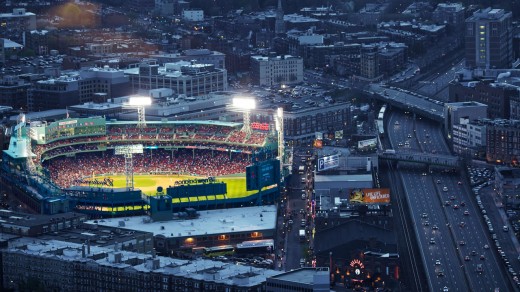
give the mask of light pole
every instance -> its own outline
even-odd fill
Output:
[[[283,183],[284,177],[283,173],[284,153],[285,150],[284,145],[284,131],[283,108],[278,108],[277,110],[277,114],[275,117],[275,121],[276,129],[278,137],[278,156],[280,163],[280,179]]]
[[[127,107],[136,108],[138,116],[138,120],[137,124],[138,128],[142,128],[146,127],[145,114],[145,106],[149,106],[152,102],[150,97],[142,96],[132,96],[134,97],[130,97],[128,102],[126,105]]]
[[[250,111],[256,108],[256,103],[255,99],[251,98],[243,97],[236,97],[234,98],[233,99],[233,107],[243,112],[243,126],[241,131],[245,132],[246,134],[250,135],[252,132],[250,124]]]

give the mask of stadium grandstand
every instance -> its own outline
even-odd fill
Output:
[[[132,145],[142,145],[143,152],[132,155],[133,174],[150,177],[158,175],[185,177],[244,177],[246,167],[257,161],[276,156],[277,135],[269,131],[255,130],[250,133],[243,132],[241,123],[213,121],[148,121],[145,127],[139,127],[136,122],[128,122],[108,120],[102,117],[89,118],[69,118],[52,122],[33,122],[18,128],[22,135],[13,136],[8,150],[4,150],[0,186],[8,187],[29,207],[40,213],[54,213],[75,210],[89,210],[91,214],[118,216],[144,213],[147,208],[146,196],[140,189],[140,184],[136,181],[136,189],[118,185],[113,177],[124,176],[128,161],[124,156],[116,155],[115,147]],[[245,187],[241,192],[246,198],[237,198],[239,204],[254,202],[248,195],[252,192],[246,192]],[[154,182],[147,182],[150,190],[146,195],[155,195],[156,186]],[[191,205],[182,205],[189,207],[198,206],[189,198]],[[224,193],[221,199],[230,199]],[[27,144],[26,150],[19,148]],[[163,187],[173,187],[170,185],[159,185]],[[211,208],[206,201],[205,206]],[[170,178],[172,186],[174,181]]]

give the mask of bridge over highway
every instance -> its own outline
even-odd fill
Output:
[[[439,122],[444,122],[444,114],[443,112],[444,106],[442,102],[436,101],[422,95],[397,88],[393,89],[384,87],[378,84],[371,84],[368,90],[365,90],[365,93],[376,99],[384,102],[398,108],[416,113],[429,119]]]
[[[433,154],[429,154],[413,152],[398,152],[396,153],[382,153],[378,154],[378,158],[384,160],[420,163],[429,165],[440,166],[448,167],[457,169],[461,167],[462,161],[459,157],[447,155]]]

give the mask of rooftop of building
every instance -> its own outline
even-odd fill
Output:
[[[439,3],[437,7],[437,9],[445,11],[450,11],[457,12],[462,11],[465,9],[462,3]]]
[[[38,240],[58,240],[71,243],[82,244],[88,241],[93,245],[103,247],[114,246],[117,244],[128,242],[140,236],[147,235],[147,237],[152,238],[153,236],[152,232],[131,230],[118,227],[104,226],[100,227],[96,225],[88,224],[80,224],[73,228],[69,228],[61,230],[57,232],[48,233],[38,236]]]
[[[288,14],[284,15],[284,22],[293,23],[312,23],[319,22],[319,19],[314,18],[301,15],[295,13],[293,14]]]
[[[277,210],[274,205],[267,205],[269,206],[233,208],[229,209],[209,210],[199,212],[200,216],[195,219],[177,219],[168,221],[154,222],[147,216],[127,217],[121,218],[94,220],[88,222],[92,224],[97,224],[101,226],[109,226],[125,228],[127,229],[152,232],[154,236],[158,235],[162,235],[166,237],[175,237],[198,236],[212,234],[234,233],[261,230],[270,230],[276,228],[276,216]]]
[[[317,174],[315,177],[315,182],[332,182],[343,181],[347,182],[349,181],[360,182],[358,181],[368,182],[372,181],[372,175],[370,174],[366,174],[344,175],[321,175]]]
[[[5,210],[1,209],[0,212],[0,223],[3,225],[31,227],[32,226],[37,226],[41,225],[50,224],[54,222],[59,222],[75,218],[86,220],[87,216],[80,213],[70,212],[52,215],[44,215],[32,214],[17,212],[9,210]]]
[[[520,169],[512,167],[501,166],[497,166],[496,169],[504,178],[508,179],[512,179],[517,180],[520,182]]]
[[[487,105],[479,102],[473,101],[466,101],[464,102],[455,102],[445,103],[445,106],[453,108],[457,108],[472,107],[487,107]]]
[[[478,11],[474,12],[475,13],[466,20],[471,22],[475,21],[484,20],[490,20],[501,21],[507,18],[510,18],[512,14],[511,12],[507,12],[503,9],[496,9],[489,7],[488,8],[476,10]]]
[[[179,53],[162,53],[150,55],[151,58],[177,58],[189,56],[191,57],[204,56],[208,56],[213,55],[218,56],[222,56],[226,55],[222,53],[217,51],[213,51],[208,49],[188,49],[190,50],[185,50]]]
[[[494,119],[492,120],[485,120],[486,124],[491,126],[500,127],[508,129],[520,129],[520,120],[506,119]]]
[[[325,267],[318,267],[314,268],[303,268],[292,270],[288,272],[274,276],[271,278],[281,280],[289,282],[298,283],[309,285],[315,284],[315,276],[320,276],[325,277],[327,281],[329,277],[329,268]]]
[[[271,61],[290,60],[296,60],[301,59],[300,57],[296,57],[291,55],[287,55],[269,56],[261,56],[257,55],[255,56],[251,56],[251,58],[256,60],[259,61]]]
[[[51,120],[57,118],[65,118],[67,114],[67,110],[65,109],[56,109],[52,110],[49,110],[37,112],[30,112],[25,114],[27,122],[28,121],[47,120]],[[13,115],[8,119],[12,122],[16,121],[18,119],[18,115]]]
[[[0,13],[0,18],[7,18],[20,17],[35,16],[36,14],[34,13],[25,11],[25,9],[19,9],[21,8],[16,9],[15,7],[12,12],[6,13]]]
[[[72,262],[84,262],[102,266],[123,269],[130,271],[159,274],[201,280],[208,280],[213,282],[244,287],[256,286],[266,281],[267,278],[281,274],[283,272],[255,267],[202,259],[184,260],[167,257],[149,255],[96,246],[90,246],[90,254],[83,244],[78,244],[56,240],[38,240],[23,237],[9,240],[6,252],[25,254],[38,257],[51,258]]]
[[[14,49],[23,48],[23,45],[17,43],[8,39],[3,38],[3,45],[5,49]]]

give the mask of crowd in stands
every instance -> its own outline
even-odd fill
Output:
[[[241,153],[234,153],[219,151],[199,149],[180,149],[175,151],[161,149],[147,150],[142,154],[133,154],[133,163],[134,173],[162,173],[166,172],[190,174],[202,176],[219,176],[245,172],[246,166],[251,164],[250,158],[247,154]],[[51,160],[44,162],[44,166],[48,169],[53,182],[63,188],[69,187],[77,184],[77,180],[83,178],[101,174],[120,174],[125,172],[125,160],[123,156],[115,156],[112,150],[102,152],[92,152],[79,154],[74,157],[69,157],[61,156]]]
[[[228,137],[228,142],[237,143],[244,143],[245,140],[247,135],[245,132],[239,131],[233,131]]]
[[[78,143],[95,144],[99,142],[113,143],[114,141],[137,140],[143,140],[145,144],[160,145],[183,143],[191,141],[198,143],[195,141],[213,141],[227,143],[234,143],[263,146],[268,136],[266,133],[254,132],[248,137],[246,133],[236,129],[227,128],[210,125],[208,126],[204,125],[198,126],[197,131],[193,132],[195,126],[188,125],[176,128],[172,133],[173,128],[145,128],[147,134],[139,132],[140,128],[124,128],[110,127],[107,135],[99,136],[70,138],[65,140],[58,140],[42,145],[36,145],[33,150],[39,160],[44,152],[46,157],[50,157],[70,151],[69,147],[64,148],[62,146]],[[95,150],[97,146],[91,147],[78,150]],[[154,129],[155,134],[151,134],[151,129]],[[164,144],[160,141],[169,141]],[[62,148],[64,149],[54,149],[56,148]]]

